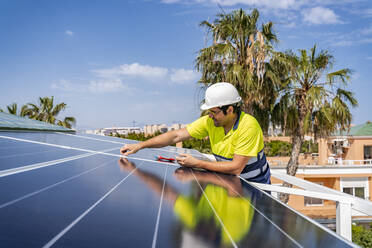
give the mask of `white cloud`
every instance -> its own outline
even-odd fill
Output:
[[[288,28],[292,28],[296,27],[296,23],[294,22],[289,22],[291,23],[287,23],[283,25],[284,27]]]
[[[278,1],[272,0],[211,0],[212,3],[217,3],[221,5],[222,6],[231,6],[239,4],[241,4],[260,7],[267,7],[279,9],[291,9],[296,8],[300,5],[302,1],[290,0],[276,0]]]
[[[306,9],[302,11],[303,19],[304,21],[309,23],[310,24],[338,24],[345,23],[340,20],[338,15],[335,14],[333,10],[327,8],[321,7],[313,7],[315,8]]]
[[[331,39],[327,40],[327,43],[330,43],[336,46],[344,47],[351,46],[367,44],[371,44],[372,42],[372,36],[371,38],[372,32],[372,25],[368,26],[369,27],[353,30],[352,32],[332,35]]]
[[[335,46],[340,46],[342,47],[351,46],[355,44],[355,41],[349,40],[339,40],[341,41],[337,41],[332,44]]]
[[[184,84],[182,83],[196,82],[199,76],[199,74],[192,70],[182,69],[169,69],[164,67],[160,67],[147,65],[142,65],[138,63],[134,63],[132,64],[125,64],[111,68],[105,69],[94,70],[93,72],[97,77],[109,79],[118,78],[123,78],[127,81],[133,80],[133,78],[139,79],[143,79],[149,81],[154,81],[164,83],[170,83],[168,82]]]
[[[162,84],[177,84],[196,83],[200,76],[199,74],[192,70],[182,69],[171,69],[160,67],[144,65],[141,65],[137,63],[125,64],[107,69],[101,69],[92,71],[94,74],[90,80],[86,80],[88,83],[72,83],[68,80],[62,79],[57,83],[53,83],[51,86],[52,89],[60,90],[65,92],[86,93],[94,93],[127,92],[133,93],[141,88],[140,84],[154,80]],[[151,89],[150,95],[159,95],[161,92]],[[130,83],[136,86],[128,86],[128,83]],[[121,82],[126,82],[125,85]]]
[[[71,92],[84,93],[88,92],[89,93],[102,93],[121,92],[125,90],[131,91],[131,89],[123,84],[120,79],[110,80],[98,80],[100,81],[93,80],[86,84],[78,84],[72,83],[64,79],[62,79],[57,83],[53,83],[51,86],[52,89],[55,89],[63,91]]]
[[[372,24],[370,24],[370,26],[361,30],[361,34],[364,35],[368,35],[372,34]]]
[[[66,30],[65,33],[66,35],[73,36],[74,34],[75,33],[70,30]]]
[[[175,83],[186,83],[195,82],[198,80],[199,76],[199,74],[192,70],[178,69],[172,69],[170,76],[170,80]]]
[[[122,84],[121,80],[114,80],[112,81],[90,81],[88,85],[88,90],[93,93],[105,93],[122,91],[128,88]]]
[[[170,4],[179,2],[179,0],[162,0],[161,2],[163,3]]]
[[[369,9],[366,9],[363,11],[362,12],[363,15],[367,17],[372,17],[372,8],[367,8]]]
[[[95,70],[93,71],[97,76],[107,78],[116,78],[122,76],[126,76],[139,77],[151,79],[152,78],[162,78],[166,76],[168,72],[168,68],[150,66],[148,65],[142,65],[138,63],[135,63],[131,64],[125,64],[112,68],[107,69]]]

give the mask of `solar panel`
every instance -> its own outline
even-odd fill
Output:
[[[31,119],[10,114],[4,112],[0,112],[0,130],[38,130],[49,131],[70,132],[74,132],[73,130],[60,126],[36,120]]]
[[[325,228],[290,209],[273,198],[267,193],[253,187],[238,177],[215,173],[181,168],[175,164],[155,161],[154,155],[173,156],[178,152],[186,152],[198,156],[203,156],[198,151],[168,147],[160,149],[146,149],[129,157],[129,160],[120,159],[119,150],[123,143],[136,142],[117,138],[80,134],[74,135],[53,133],[23,132],[0,132],[0,245],[6,247],[245,247],[251,246],[266,247],[349,247],[353,245]],[[38,159],[40,155],[24,155],[30,161],[19,159],[29,150],[36,152],[44,152],[49,156]]]

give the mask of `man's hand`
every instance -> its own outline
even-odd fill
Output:
[[[193,157],[189,154],[179,154],[179,157],[176,157],[177,162],[182,166],[189,167],[198,167],[198,165],[200,161],[197,159]]]
[[[127,144],[123,146],[120,150],[120,152],[125,156],[129,156],[127,155],[133,154],[140,150],[141,148],[140,144],[138,143],[136,144]]]

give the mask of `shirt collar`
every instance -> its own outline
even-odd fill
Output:
[[[233,127],[234,132],[238,127],[240,119],[241,111],[238,113],[237,119]]]

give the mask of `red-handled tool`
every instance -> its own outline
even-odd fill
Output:
[[[167,162],[174,163],[175,161],[175,159],[173,158],[168,158],[160,156],[156,156],[156,160],[162,162]]]

